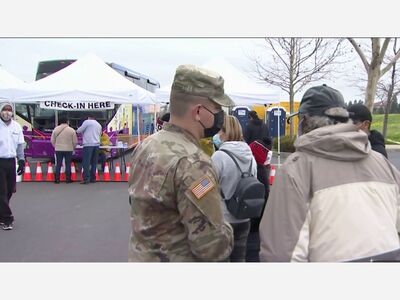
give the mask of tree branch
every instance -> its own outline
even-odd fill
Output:
[[[348,38],[349,41],[352,45],[358,54],[368,74],[369,67],[369,64],[364,54],[353,38]]]
[[[269,38],[266,38],[267,43],[268,42],[272,49],[281,61],[286,67],[289,71],[289,66],[285,60],[280,54],[275,47],[273,43],[273,39]],[[277,42],[282,48],[284,47],[279,40],[278,38]]]
[[[390,41],[392,39],[388,38],[385,38],[384,42],[382,47],[378,58],[380,64],[381,63],[382,63],[387,49]]]
[[[387,66],[384,67],[381,72],[381,75],[383,75],[390,70],[390,69],[393,65],[400,57],[400,50],[398,50],[398,52],[396,54]]]

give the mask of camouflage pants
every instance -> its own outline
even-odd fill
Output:
[[[231,254],[229,258],[231,263],[232,262],[245,262],[246,250],[247,239],[250,229],[250,221],[245,221],[247,222],[235,223],[231,223],[232,229],[233,227],[234,237],[234,246]]]

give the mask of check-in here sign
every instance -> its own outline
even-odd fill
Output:
[[[81,101],[77,102],[73,101],[43,101],[41,102],[40,103],[40,107],[44,109],[68,110],[103,110],[114,109],[114,103],[110,102],[111,101],[97,102],[89,102],[85,101],[81,102]]]

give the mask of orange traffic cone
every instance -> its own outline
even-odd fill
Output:
[[[28,161],[26,161],[25,164],[25,168],[23,176],[23,181],[26,182],[31,182],[32,180],[32,178],[30,168]]]
[[[39,182],[43,180],[42,175],[42,170],[40,162],[37,162],[37,164],[35,176],[35,181]]]
[[[51,182],[55,180],[52,164],[53,163],[49,162],[47,168],[47,170],[46,181]]]
[[[273,185],[274,181],[274,177],[275,177],[276,170],[275,166],[271,165],[271,167],[269,179],[269,184],[272,185]]]
[[[122,181],[121,180],[121,172],[120,167],[118,162],[116,162],[115,170],[114,175],[113,181],[118,182]]]
[[[64,164],[61,165],[60,176],[60,181],[65,181],[66,179],[65,169]]]
[[[130,164],[129,162],[126,166],[126,169],[124,177],[124,181],[127,182],[129,179],[130,168]]]
[[[73,181],[77,181],[77,176],[75,167],[74,162],[71,162],[71,180]]]
[[[96,181],[100,181],[100,178],[98,173],[98,169],[96,166],[96,170],[95,177]]]
[[[108,162],[105,162],[105,164],[103,176],[103,181],[108,181],[109,183],[110,179],[111,181],[110,176]]]

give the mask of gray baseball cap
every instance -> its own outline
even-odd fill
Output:
[[[224,93],[224,80],[222,76],[215,72],[189,64],[178,66],[175,75],[171,90],[171,92],[176,92],[209,98],[211,100],[222,106],[234,106],[235,104],[231,98]]]
[[[348,118],[349,114],[345,108],[345,103],[342,94],[337,90],[330,87],[325,84],[313,87],[311,87],[305,92],[303,96],[300,104],[299,111],[289,116],[287,120],[289,124],[291,118],[299,114],[308,114],[312,116],[327,116],[331,118]],[[329,110],[332,108],[338,108],[335,110]]]

